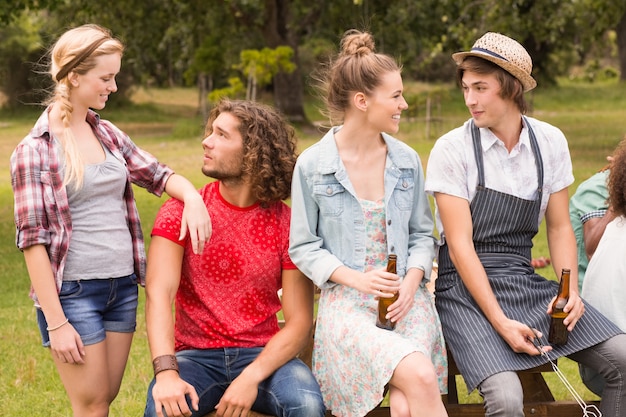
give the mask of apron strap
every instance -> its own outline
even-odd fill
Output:
[[[528,129],[531,148],[535,157],[538,182],[538,193],[540,201],[542,195],[544,180],[544,168],[541,154],[535,134],[526,116],[522,116],[523,119]],[[482,146],[480,139],[480,133],[479,128],[475,125],[474,120],[471,120],[471,131],[473,143],[473,148],[478,170],[478,187],[485,187],[485,179]]]
[[[544,180],[544,170],[542,158],[541,153],[536,137],[532,128],[526,116],[522,116],[522,117],[528,128],[529,132],[529,137],[532,149],[535,156],[538,180],[538,193],[541,198],[542,195]]]
[[[482,147],[480,139],[480,133],[479,129],[475,124],[473,118],[471,121],[471,132],[472,136],[474,153],[477,166],[478,170],[478,186],[484,188],[485,184],[484,168],[482,151]]]

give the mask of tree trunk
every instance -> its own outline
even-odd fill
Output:
[[[299,123],[308,123],[307,119],[305,115],[303,101],[303,89],[298,50],[298,42],[295,34],[289,27],[289,23],[290,9],[289,0],[265,0],[266,10],[266,25],[263,30],[264,37],[269,47],[274,48],[281,45],[290,46],[294,52],[294,62],[297,68],[291,73],[279,73],[274,78],[274,97],[276,106],[284,115],[289,121]]]
[[[297,123],[309,123],[304,113],[303,98],[303,89],[301,75],[299,68],[296,68],[291,74],[281,73],[277,74],[274,79],[274,95],[277,108],[282,112],[289,121]]]
[[[620,81],[626,81],[626,11],[622,16],[616,28],[620,68]]]

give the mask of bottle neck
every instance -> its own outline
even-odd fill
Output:
[[[394,254],[390,255],[389,256],[387,267],[387,272],[394,273],[394,274],[397,273],[396,265],[397,259],[396,255],[392,255]]]
[[[566,272],[562,274],[560,282],[558,298],[562,298],[567,299],[569,298],[570,280],[570,272]]]

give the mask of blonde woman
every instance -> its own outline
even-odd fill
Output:
[[[210,233],[210,219],[200,196],[193,185],[134,144],[126,134],[93,111],[104,108],[110,94],[117,90],[115,77],[119,73],[124,46],[108,30],[94,25],[85,25],[66,31],[51,49],[50,74],[56,85],[48,105],[31,131],[16,148],[11,157],[11,167],[17,247],[23,251],[31,283],[31,295],[37,308],[37,318],[44,346],[48,347],[67,393],[75,416],[107,416],[110,405],[119,391],[135,328],[138,290],[137,283],[143,282],[145,270],[144,244],[131,184],[136,184],[157,195],[164,191],[185,202],[185,214],[180,238],[189,233],[199,253]]]

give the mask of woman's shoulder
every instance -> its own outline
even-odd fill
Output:
[[[297,162],[298,166],[306,166],[315,165],[322,160],[327,161],[332,160],[331,156],[337,155],[337,149],[334,140],[334,128],[331,128],[320,140],[302,151],[298,157]]]
[[[18,147],[23,146],[34,147],[43,145],[46,146],[52,142],[52,136],[50,131],[49,110],[47,107],[41,114],[27,135],[18,143]]]
[[[19,141],[12,153],[12,157],[14,158],[19,154],[21,159],[26,155],[34,155],[38,154],[42,156],[48,154],[50,149],[54,147],[54,140],[48,129],[41,129],[36,126],[31,131]]]
[[[101,119],[97,113],[90,111],[90,117],[92,118],[95,128],[99,130],[103,135],[104,139],[108,140],[112,142],[118,146],[123,146],[126,142],[130,142],[128,135],[112,122],[106,119]]]
[[[419,156],[416,150],[406,143],[390,135],[384,133],[382,134],[388,149],[390,157],[397,163],[404,165],[401,161],[406,161],[407,168],[412,167],[419,166],[421,163]]]
[[[43,147],[47,148],[51,145],[52,141],[50,134],[36,135],[31,132],[19,141],[15,148],[14,152],[17,152],[25,150],[36,150]]]
[[[319,141],[315,143],[306,148],[300,153],[298,157],[298,161],[309,161],[314,160],[318,157],[320,150],[321,144],[320,146],[320,141]]]
[[[117,137],[122,137],[126,136],[124,132],[112,122],[106,119],[99,119],[99,126],[104,129],[109,135]]]

